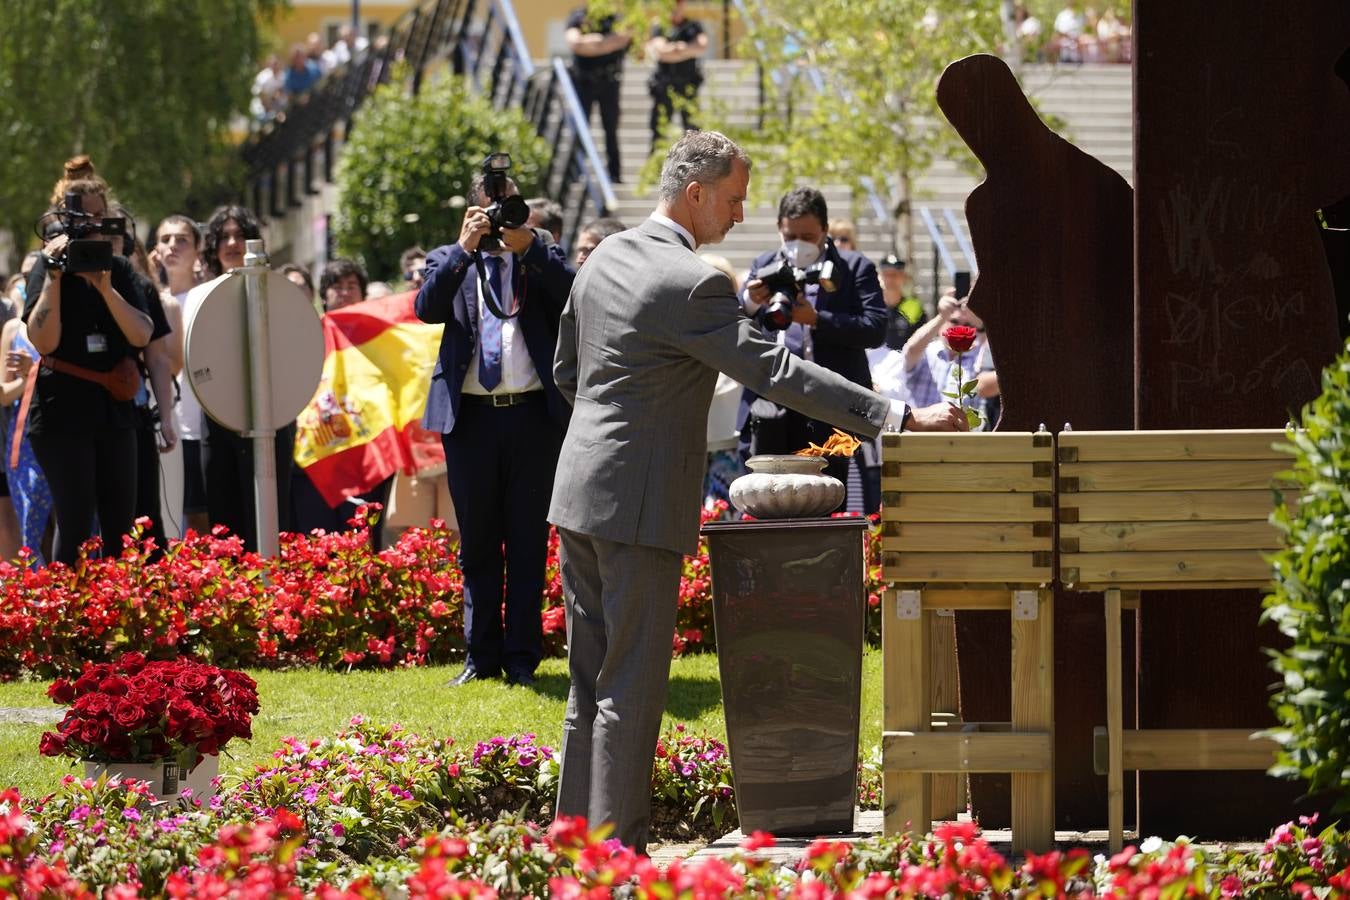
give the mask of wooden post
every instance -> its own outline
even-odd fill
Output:
[[[930,730],[929,635],[933,613],[922,610],[922,592],[915,590],[886,591],[883,600],[882,630],[884,683],[883,688],[883,731],[904,731],[917,732]],[[931,828],[931,775],[924,773],[897,773],[883,771],[883,833],[894,836],[909,829],[921,836]]]
[[[1054,712],[1054,640],[1053,593],[1047,590],[1016,592],[1035,598],[1032,604],[1019,603],[1015,594],[1011,627],[1012,728],[1015,732],[1042,731],[1052,734],[1052,754],[1045,772],[1012,774],[1012,848],[1014,852],[1029,850],[1045,852],[1054,842],[1054,777],[1053,754]]]
[[[930,670],[931,682],[930,701],[933,714],[950,713],[950,727],[959,728],[957,668],[955,641],[955,621],[951,610],[935,610],[930,635]],[[953,820],[966,810],[966,777],[962,774],[934,774],[932,782],[932,815],[935,820]]]
[[[1105,648],[1108,758],[1108,815],[1109,847],[1112,854],[1121,851],[1123,844],[1124,795],[1123,753],[1122,616],[1121,590],[1113,588],[1105,591],[1105,624],[1106,644]]]

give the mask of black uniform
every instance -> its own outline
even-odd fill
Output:
[[[598,104],[605,136],[607,165],[611,179],[616,182],[621,181],[621,173],[618,134],[620,86],[626,48],[600,56],[589,57],[573,55],[571,72],[586,121],[589,123],[592,109]],[[589,19],[584,5],[571,13],[566,24],[567,29],[577,28],[584,34],[612,34],[615,20],[612,15],[596,19]]]
[[[680,111],[685,130],[696,130],[697,126],[691,121],[690,109],[703,80],[698,59],[690,59],[675,63],[659,63],[649,82],[649,87],[653,102],[650,121],[654,151],[662,138],[661,130],[665,124],[671,121],[674,111],[674,99],[677,95],[684,100]],[[686,17],[679,24],[673,23],[665,29],[658,25],[653,27],[651,37],[665,37],[668,41],[694,44],[705,31],[700,22]]]

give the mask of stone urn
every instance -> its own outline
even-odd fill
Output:
[[[839,507],[845,496],[846,486],[834,477],[822,474],[826,461],[823,457],[790,455],[758,455],[750,458],[746,464],[751,472],[734,480],[729,487],[729,499],[738,511],[758,519],[807,518],[825,515]]]

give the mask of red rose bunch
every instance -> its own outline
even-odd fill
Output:
[[[951,351],[955,353],[964,353],[971,349],[976,339],[977,331],[973,326],[952,325],[944,329],[941,334],[945,342]]]
[[[62,756],[102,762],[148,762],[191,755],[185,762],[190,769],[204,755],[217,753],[232,737],[251,738],[251,716],[259,710],[255,681],[244,673],[189,660],[147,661],[141,653],[131,652],[110,663],[87,663],[76,680],[56,679],[47,691],[55,703],[71,706],[55,731],[42,734],[39,752],[46,756]]]

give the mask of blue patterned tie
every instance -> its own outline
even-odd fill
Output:
[[[480,356],[478,374],[481,385],[488,391],[495,389],[501,382],[502,334],[502,321],[485,306],[480,327]],[[485,261],[488,268],[488,286],[493,301],[500,309],[502,306],[501,271],[502,260],[495,256],[487,256]]]

